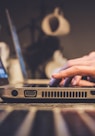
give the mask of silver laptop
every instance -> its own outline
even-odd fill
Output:
[[[42,88],[40,84],[39,84],[40,86],[32,84],[30,85],[32,86],[23,86],[23,84],[20,84],[10,85],[8,79],[8,75],[4,67],[2,60],[0,58],[0,94],[2,99],[6,102],[21,102],[44,103],[89,103],[94,103],[95,101],[95,88],[93,87],[51,87],[47,85],[46,87],[42,86]]]
[[[56,87],[56,84],[58,84],[59,80],[55,80],[55,84],[52,85],[55,87],[51,87],[47,84],[49,83],[43,85],[44,81],[44,79],[42,83],[37,80],[36,85],[33,81],[32,83],[33,80],[31,80],[31,84],[20,84],[4,86],[2,90],[2,94],[1,97],[4,101],[11,102],[27,102],[48,103],[68,103],[75,102],[73,103],[80,102],[95,102],[95,88],[89,87],[67,87],[67,85],[64,86],[66,87]],[[8,10],[6,12],[10,28],[14,44],[16,51],[20,64],[24,78],[25,79],[27,80],[27,74],[23,58],[21,51],[19,42],[15,27],[13,26]],[[4,70],[5,74],[6,75],[7,75],[6,71]],[[3,70],[4,68],[4,66],[2,64]],[[8,76],[6,76],[6,77],[8,81]],[[37,84],[38,83],[40,84]]]

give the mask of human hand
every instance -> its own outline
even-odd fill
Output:
[[[91,53],[87,55],[80,58],[72,59],[73,60],[68,60],[65,66],[59,70],[59,71],[52,75],[52,77],[50,81],[50,86],[53,86],[54,82],[56,85],[55,80],[57,83],[56,87],[57,86],[64,86],[69,78],[73,79],[71,81],[71,85],[74,86],[95,86],[95,82],[94,84],[95,80],[95,52],[91,52]],[[85,81],[83,77],[86,77],[86,79]]]

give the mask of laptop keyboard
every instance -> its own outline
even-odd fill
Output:
[[[37,108],[33,106],[28,107],[28,105],[24,105],[23,108],[19,106],[14,104],[15,105],[14,107],[8,106],[1,108],[0,113],[0,135],[3,136],[95,136],[95,109],[93,108],[90,109],[88,106],[88,109],[83,108],[78,109],[78,107],[74,109],[73,108],[67,109],[69,108],[53,108],[49,109],[47,108],[43,109]],[[17,108],[18,107],[20,108]]]

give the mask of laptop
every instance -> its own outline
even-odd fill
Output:
[[[31,86],[24,86],[24,85],[20,83],[21,84],[17,84],[11,85],[9,84],[8,75],[4,67],[2,60],[0,58],[0,96],[4,102],[8,102],[23,103],[42,103],[94,103],[95,101],[95,88],[93,87],[51,87],[48,85],[44,87],[39,84],[39,86],[37,85],[31,84]]]
[[[44,82],[44,80],[38,84],[37,84],[39,80],[37,80],[36,84],[32,82],[34,81],[31,78],[31,84],[27,84],[22,83],[19,84],[3,86],[3,89],[1,85],[1,89],[0,89],[2,93],[1,98],[6,102],[24,102],[43,103],[73,103],[91,103],[95,102],[95,88],[93,87],[68,87],[66,84],[65,87],[56,87],[56,83],[57,83],[61,81],[59,80],[52,81],[55,82],[55,84],[53,87],[49,87],[51,86],[47,84],[50,82]],[[21,51],[19,42],[15,27],[13,26],[8,10],[6,10],[6,12],[10,28],[12,36],[12,37],[16,51],[19,61],[22,71],[23,76],[26,82],[27,80],[27,74],[23,58]],[[7,75],[4,80],[6,79],[8,80],[8,76],[5,70],[4,71],[4,66],[2,62],[1,62],[3,71],[5,75]],[[68,83],[69,84],[70,80]],[[6,82],[8,83],[8,81]]]

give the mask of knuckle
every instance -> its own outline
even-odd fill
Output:
[[[91,51],[93,52],[89,53],[90,56],[94,56],[93,55],[95,56],[95,51]]]
[[[74,71],[78,72],[79,70],[80,72],[80,68],[78,66],[74,66]]]
[[[85,59],[88,58],[88,55],[86,55],[81,58]]]

